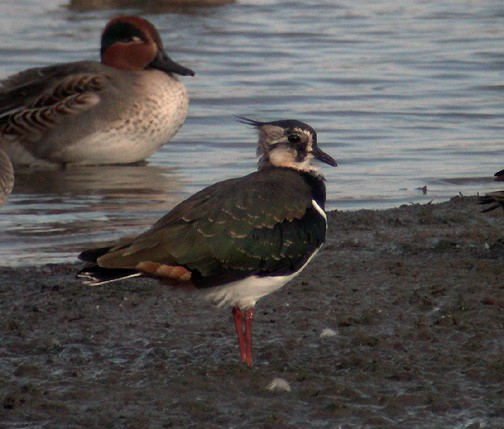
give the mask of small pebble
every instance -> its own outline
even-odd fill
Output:
[[[320,334],[319,338],[330,337],[336,336],[337,334],[337,332],[332,329],[328,328],[324,328]]]
[[[291,388],[288,382],[284,379],[276,377],[273,380],[267,387],[268,390],[273,391],[281,391],[290,392]]]

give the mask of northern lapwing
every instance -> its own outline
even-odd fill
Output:
[[[483,196],[479,197],[479,204],[486,205],[493,204],[493,205],[482,210],[483,213],[490,212],[502,206],[504,210],[504,191],[495,191],[487,193]],[[504,181],[504,170],[500,170],[494,174],[496,181]]]
[[[493,205],[482,210],[483,213],[490,212],[502,206],[504,210],[504,191],[493,191],[495,192],[490,192],[484,195],[479,197],[479,203],[485,205],[489,204],[493,204]]]
[[[221,181],[200,191],[178,205],[153,225],[151,229],[135,238],[110,247],[87,250],[78,255],[80,259],[90,263],[76,275],[91,285],[100,285],[129,277],[148,276],[167,281],[195,286],[208,299],[218,304],[231,306],[238,338],[241,360],[252,367],[252,324],[255,304],[260,298],[277,290],[300,273],[315,255],[325,240],[327,225],[325,209],[326,189],[323,176],[314,161],[320,161],[335,167],[337,162],[318,147],[316,131],[309,125],[293,119],[268,122],[259,122],[239,116],[239,121],[257,128],[259,135],[257,154],[259,158],[257,171],[243,177]]]
[[[494,176],[496,181],[504,181],[504,169],[495,173]]]

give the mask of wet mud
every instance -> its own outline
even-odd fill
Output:
[[[281,290],[258,302],[254,324],[254,368],[241,365],[230,309],[218,309],[180,290],[175,291],[146,278],[94,288],[83,286],[73,277],[80,264],[0,270],[0,428],[170,428],[174,427],[345,428],[369,427],[398,428],[454,427],[471,429],[504,427],[504,214],[501,209],[483,214],[476,198],[457,197],[443,204],[412,205],[381,211],[332,212],[329,216],[330,228],[326,246],[300,276]],[[275,390],[267,389],[275,378],[283,379]]]

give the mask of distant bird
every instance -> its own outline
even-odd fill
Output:
[[[497,181],[504,181],[504,169],[499,171],[494,174],[496,182]]]
[[[256,300],[277,290],[301,272],[325,241],[327,225],[325,210],[326,191],[324,179],[314,161],[320,161],[336,167],[336,161],[318,147],[316,131],[310,126],[297,120],[284,120],[269,122],[259,122],[238,116],[241,122],[256,127],[259,132],[258,157],[258,171],[242,177],[219,182],[200,191],[181,203],[154,224],[148,231],[133,239],[105,248],[86,250],[79,255],[80,259],[90,263],[76,275],[91,285],[99,285],[125,278],[147,276],[193,286],[201,290],[205,298],[218,304],[231,306],[239,343],[241,360],[252,367],[252,322]]]
[[[492,211],[500,207],[504,207],[504,191],[494,191],[496,192],[491,192],[484,195],[479,198],[479,203],[483,205],[492,204],[493,205],[481,211],[484,213]]]
[[[12,191],[14,183],[14,172],[13,167],[8,156],[0,146],[0,207],[3,205]]]
[[[236,2],[233,0],[70,0],[68,7],[72,10],[81,11],[87,11],[113,9],[128,8],[141,8],[142,12],[155,13],[161,13],[186,11],[190,8],[220,6]]]
[[[194,75],[193,71],[172,61],[165,52],[158,31],[150,22],[139,17],[122,16],[111,20],[106,26],[101,36],[101,63],[93,61],[83,61],[30,69],[14,75],[0,82],[0,140],[15,165],[51,165],[82,164],[87,165],[133,163],[144,160],[174,136],[186,119],[188,107],[188,96],[184,86],[175,75]]]
[[[500,207],[504,207],[504,191],[495,191],[486,194],[483,196],[479,197],[479,204],[485,205],[492,204],[493,205],[481,211],[484,213],[492,211]],[[500,170],[494,174],[496,181],[504,181],[504,170]]]

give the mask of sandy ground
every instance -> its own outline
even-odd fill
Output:
[[[312,427],[457,428],[504,428],[504,216],[502,210],[482,214],[475,198],[455,197],[449,203],[407,206],[381,211],[331,212],[328,242],[304,273],[280,291],[258,302],[254,327],[255,365],[251,370],[240,363],[230,311],[194,300],[187,293],[166,288],[151,280],[138,279],[98,288],[85,287],[73,278],[79,264],[0,270],[0,428],[114,428],[227,427],[290,428]],[[266,388],[276,376],[286,380],[291,390],[271,391]]]

